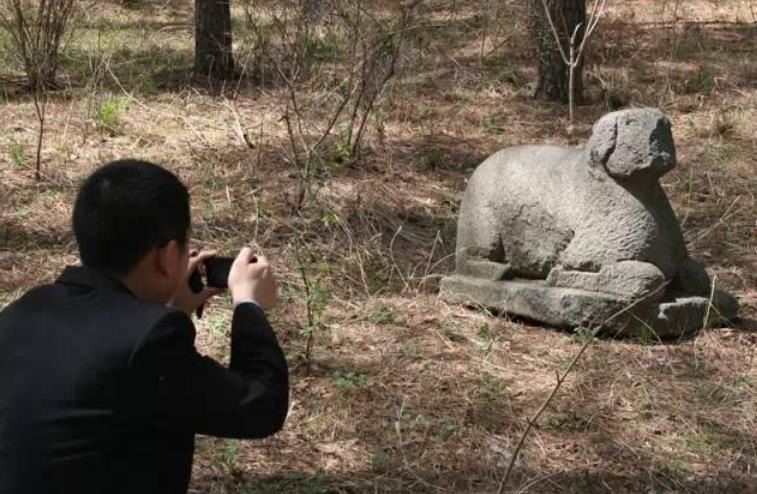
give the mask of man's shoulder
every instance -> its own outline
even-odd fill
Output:
[[[156,303],[138,298],[126,291],[109,291],[81,289],[58,283],[53,283],[32,288],[19,298],[0,311],[0,326],[8,325],[29,327],[34,326],[39,327],[42,321],[51,321],[57,326],[75,326],[84,333],[92,332],[100,334],[106,333],[115,340],[120,340],[122,344],[137,343],[148,335],[153,330],[162,326],[169,326],[187,328],[193,332],[193,326],[190,318],[182,312]]]
[[[194,337],[194,326],[189,316],[178,310],[150,301],[141,299],[125,293],[110,293],[102,297],[100,306],[93,304],[92,311],[102,311],[102,315],[113,321],[114,329],[128,334],[137,344],[152,332],[167,328],[178,328],[185,329],[191,333],[192,341]]]

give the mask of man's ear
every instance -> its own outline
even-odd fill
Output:
[[[163,246],[154,247],[148,255],[153,254],[154,256],[154,268],[162,275],[167,276],[171,276],[176,269],[177,259],[181,256],[182,250],[176,240],[171,240]]]

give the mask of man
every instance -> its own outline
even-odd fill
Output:
[[[231,269],[228,284],[234,306],[231,336],[231,355],[228,369],[196,352],[194,345],[195,330],[189,315],[218,291],[210,288],[196,295],[188,288],[188,277],[212,252],[189,257],[190,212],[188,191],[173,174],[153,164],[132,160],[113,162],[95,171],[81,187],[74,206],[73,226],[83,266],[66,268],[54,284],[35,288],[0,313],[0,494],[34,494],[185,493],[189,482],[196,433],[235,438],[262,438],[281,429],[288,410],[288,381],[286,361],[263,311],[276,304],[276,288],[271,266],[263,256],[254,257],[250,248],[242,248]]]

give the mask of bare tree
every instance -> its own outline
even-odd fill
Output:
[[[5,0],[0,9],[0,28],[5,34],[5,50],[10,60],[23,70],[26,77],[26,83],[32,92],[38,124],[35,176],[38,181],[41,177],[41,153],[45,128],[48,91],[56,86],[56,78],[60,63],[59,56],[65,37],[69,32],[69,24],[75,10],[75,0]]]
[[[583,80],[582,75],[584,47],[596,27],[603,12],[606,0],[594,0],[588,21],[586,17],[585,0],[532,0],[532,9],[536,10],[532,18],[536,19],[532,28],[538,48],[539,80],[535,96],[569,103],[569,120],[573,121],[575,103],[583,100]]]
[[[60,65],[59,55],[65,37],[69,32],[69,23],[75,10],[75,0],[3,0],[0,10],[0,30],[5,32],[5,50],[11,62],[23,70],[30,89],[40,87],[51,88],[55,86],[57,73]]]
[[[329,162],[354,164],[360,156],[363,138],[388,83],[395,75],[405,35],[420,1],[404,4],[398,1],[393,16],[383,16],[366,0],[340,0],[321,4],[315,14],[308,0],[280,0],[271,12],[275,38],[271,43],[270,61],[287,90],[287,97],[282,119],[285,123],[290,145],[289,159],[300,170],[301,180],[293,205],[293,210],[299,210],[309,190],[315,170],[326,168]]]

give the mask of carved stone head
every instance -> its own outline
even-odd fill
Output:
[[[612,177],[619,181],[642,177],[656,180],[675,167],[676,155],[670,121],[659,110],[648,108],[630,109],[607,114],[595,124],[588,145],[590,167],[603,169]]]

